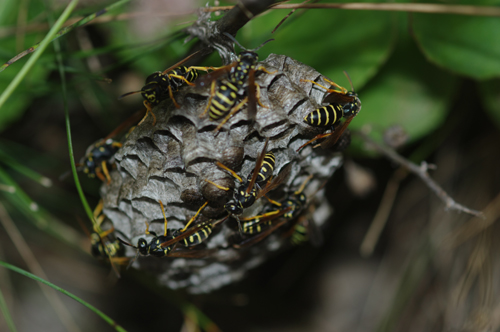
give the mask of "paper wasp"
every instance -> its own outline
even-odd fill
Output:
[[[76,166],[78,171],[81,171],[86,174],[91,178],[95,178],[97,176],[100,180],[109,184],[111,181],[109,170],[114,164],[113,158],[115,154],[122,145],[122,144],[113,139],[116,136],[128,128],[134,123],[138,121],[143,115],[141,112],[136,112],[121,124],[108,135],[104,138],[99,140],[88,147],[85,155]],[[70,172],[67,172],[61,176],[61,179],[65,178]]]
[[[354,117],[358,114],[361,108],[361,102],[357,95],[352,87],[352,83],[346,72],[344,72],[351,83],[351,87],[354,91],[349,91],[330,80],[324,78],[325,81],[335,88],[328,88],[320,84],[310,80],[300,80],[303,82],[309,82],[320,87],[325,89],[328,94],[323,100],[323,103],[328,103],[329,105],[317,109],[307,114],[304,118],[304,122],[312,126],[319,127],[332,127],[332,132],[318,135],[297,149],[297,153],[306,146],[319,139],[329,137],[321,143],[315,146],[321,145],[322,149],[327,149],[333,147],[337,142]],[[344,122],[340,124],[341,118],[345,118]]]
[[[82,171],[93,179],[96,175],[100,180],[109,184],[111,180],[109,173],[109,169],[113,166],[114,162],[113,157],[114,155],[122,145],[122,144],[110,138],[108,139],[103,139],[99,140],[90,146],[81,161],[77,164],[78,170]]]
[[[253,205],[255,201],[262,197],[281,184],[283,180],[287,177],[290,169],[288,167],[283,171],[273,181],[269,182],[274,170],[274,165],[275,157],[270,153],[266,154],[266,151],[269,139],[267,138],[262,151],[256,162],[253,172],[248,176],[246,180],[242,179],[238,174],[221,163],[217,161],[217,166],[227,171],[236,179],[240,182],[240,186],[236,189],[232,200],[225,204],[224,207],[231,215],[238,215],[242,214],[244,209]],[[227,191],[231,189],[223,187],[211,181],[205,180],[220,189]],[[261,189],[257,190],[256,185]],[[264,159],[267,162],[264,164]]]
[[[260,233],[268,228],[273,225],[273,221],[278,218],[289,212],[292,209],[288,207],[284,209],[275,209],[262,214],[253,217],[243,218],[239,218],[242,223],[242,233],[244,234],[251,235],[255,234]]]
[[[308,182],[312,178],[311,174],[302,184],[298,190],[280,202],[269,200],[273,205],[277,206],[277,208],[261,215],[249,218],[241,218],[243,230],[243,233],[248,234],[256,234],[256,235],[232,246],[236,248],[244,248],[255,244],[261,241],[288,222],[295,219],[300,216],[304,208],[308,205],[307,198],[303,191]],[[295,223],[293,227],[297,226]]]
[[[140,93],[144,99],[143,103],[146,108],[146,114],[139,124],[142,123],[150,112],[154,118],[154,123],[156,123],[156,118],[151,109],[165,99],[170,98],[174,104],[176,108],[180,108],[174,97],[174,93],[179,91],[180,88],[185,84],[193,86],[195,81],[199,75],[199,71],[204,71],[208,72],[209,69],[214,70],[214,67],[206,67],[192,66],[188,67],[180,65],[186,62],[200,52],[198,50],[162,72],[158,71],[150,75],[146,78],[145,85],[138,91],[134,91],[121,95],[119,99],[133,94]]]
[[[118,269],[115,264],[123,265],[128,262],[129,258],[124,257],[125,249],[122,244],[115,237],[113,233],[115,231],[114,226],[104,231],[101,227],[107,217],[102,213],[103,201],[101,200],[95,209],[93,215],[94,218],[93,223],[93,231],[90,235],[91,246],[90,250],[93,257],[104,260],[109,260],[110,263],[117,276],[120,277]]]
[[[177,243],[182,243],[186,247],[191,247],[199,244],[206,240],[211,233],[213,228],[220,223],[227,219],[226,218],[212,222],[207,222],[196,225],[188,229],[188,228],[208,202],[205,203],[189,221],[183,229],[176,229],[172,230],[167,228],[167,220],[162,202],[159,201],[164,218],[164,235],[159,235],[155,232],[149,230],[149,223],[146,223],[146,229],[145,234],[154,236],[149,242],[144,238],[139,238],[137,246],[131,244],[118,238],[119,241],[126,245],[137,249],[137,253],[136,258],[140,254],[144,256],[165,257],[167,256],[172,257],[199,258],[207,256],[210,251],[189,251],[175,250]]]
[[[223,33],[233,41],[243,50],[238,56],[238,60],[205,76],[196,82],[198,86],[206,86],[210,81],[210,96],[206,108],[200,116],[201,118],[209,111],[209,118],[214,121],[224,118],[214,131],[218,132],[224,124],[246,104],[248,103],[247,110],[249,118],[253,120],[256,116],[257,108],[256,104],[259,103],[260,106],[265,107],[260,101],[260,87],[255,82],[255,71],[262,71],[272,75],[263,66],[256,67],[258,60],[258,54],[255,52],[273,39],[267,40],[255,49],[251,50],[244,48],[231,34]],[[247,95],[235,106],[237,100],[241,89],[247,84]]]
[[[283,236],[285,238],[289,238],[290,243],[295,246],[301,245],[308,241],[314,246],[319,247],[323,242],[323,236],[313,219],[313,214],[316,207],[312,204],[308,206],[308,211],[304,214],[298,217],[291,227]]]

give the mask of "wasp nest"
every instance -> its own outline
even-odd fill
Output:
[[[216,165],[217,161],[232,169],[244,179],[252,172],[268,137],[267,152],[272,151],[277,159],[273,174],[275,178],[283,171],[289,172],[280,186],[268,193],[269,198],[280,200],[296,192],[308,177],[313,176],[303,191],[308,198],[307,205],[302,212],[320,228],[332,212],[323,195],[322,187],[342,162],[341,154],[314,148],[310,144],[298,153],[296,149],[320,132],[303,121],[303,117],[320,105],[326,91],[302,80],[322,81],[322,76],[312,68],[285,56],[272,54],[265,61],[258,63],[272,73],[257,72],[255,81],[260,87],[260,101],[265,107],[259,106],[255,121],[248,120],[246,106],[227,122],[219,133],[213,132],[219,122],[210,121],[207,115],[200,117],[206,107],[210,93],[210,87],[183,87],[174,97],[181,108],[175,108],[171,100],[166,100],[153,110],[157,120],[155,126],[151,116],[142,124],[133,130],[115,156],[117,168],[111,174],[112,182],[101,187],[105,214],[112,221],[118,236],[135,245],[141,237],[150,240],[151,235],[145,235],[147,221],[150,225],[150,230],[163,235],[164,220],[159,201],[164,205],[169,228],[181,229],[207,200],[208,204],[195,223],[227,217],[223,205],[233,198],[233,190],[240,185],[229,173]],[[189,249],[179,245],[177,257],[139,257],[132,266],[154,273],[160,283],[173,289],[185,288],[192,293],[208,292],[242,278],[246,271],[260,264],[273,253],[289,245],[291,239],[284,234],[291,226],[286,224],[258,242],[242,248],[238,245],[249,239],[241,236],[236,218],[230,218],[214,228],[210,237],[201,244]],[[270,203],[264,196],[244,212],[243,217],[259,215],[269,210]],[[127,256],[133,257],[137,254],[133,247],[127,247]],[[218,188],[205,180],[230,188],[227,192]],[[187,257],[194,252],[199,253],[199,258],[182,257],[185,252]]]

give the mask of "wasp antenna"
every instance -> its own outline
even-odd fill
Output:
[[[123,240],[119,237],[116,238],[121,242],[121,243],[126,245],[132,247],[137,250],[135,257],[130,261],[127,267],[127,271],[133,263],[137,258],[139,254],[139,248]]]
[[[240,48],[244,50],[249,50],[245,48],[235,39],[235,37],[230,34],[226,32],[224,32],[225,37],[226,36],[236,43]]]
[[[116,238],[123,244],[131,247],[132,247],[136,249],[138,249],[138,248],[130,243],[127,242],[123,240],[119,237]]]
[[[269,42],[276,40],[273,38],[271,39],[270,39],[266,41],[256,48],[252,50],[255,51],[256,51],[263,47],[263,46]]]
[[[355,92],[352,82],[352,81],[348,73],[344,70],[343,72],[347,78],[351,86],[351,91],[354,92]]]
[[[118,100],[120,100],[125,97],[131,95],[138,93],[139,93],[143,92],[140,90],[139,91],[135,91],[126,93],[118,97]]]

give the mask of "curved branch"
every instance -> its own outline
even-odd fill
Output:
[[[193,62],[198,61],[203,56],[217,49],[222,59],[223,64],[228,64],[234,61],[233,42],[222,34],[226,32],[234,36],[236,32],[257,15],[263,12],[277,2],[276,0],[240,0],[237,5],[233,7],[220,19],[216,21],[210,21],[210,14],[201,8],[198,20],[193,25],[183,30],[192,37],[197,37],[200,41],[193,47],[192,52],[201,50],[199,58],[193,58]]]
[[[226,32],[234,36],[240,28],[241,28],[247,23],[254,17],[259,14],[263,12],[274,4],[277,0],[241,0],[240,2],[229,11],[228,11],[224,17],[217,21],[216,25],[217,29],[221,34]]]
[[[429,169],[428,165],[425,161],[419,166],[404,158],[391,148],[377,143],[362,131],[356,131],[356,134],[377,151],[379,152],[394,162],[395,162],[421,178],[424,183],[445,203],[447,209],[454,210],[467,213],[474,216],[484,218],[484,214],[480,211],[474,210],[458,203],[430,177],[427,171]]]

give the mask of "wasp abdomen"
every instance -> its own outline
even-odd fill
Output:
[[[220,85],[214,97],[211,102],[209,109],[209,116],[211,120],[215,121],[227,115],[236,102],[238,89],[235,85],[228,81],[223,81]]]
[[[327,127],[332,125],[339,121],[343,114],[343,107],[339,104],[330,104],[332,105],[325,106],[317,109],[311,112],[304,117],[304,121],[308,124],[312,126],[319,127]]]

